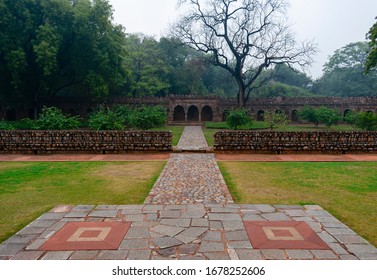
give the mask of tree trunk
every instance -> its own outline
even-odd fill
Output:
[[[243,78],[239,78],[235,77],[236,78],[239,89],[238,96],[238,107],[241,108],[245,108],[247,100],[245,100],[246,88],[246,87],[242,79]]]

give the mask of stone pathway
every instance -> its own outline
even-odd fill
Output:
[[[213,154],[172,154],[165,168],[145,201],[145,204],[184,204],[207,203],[220,203],[225,204],[234,203],[222,175],[216,162]]]
[[[120,206],[112,205],[94,206],[90,205],[68,206],[60,206],[43,215],[0,245],[0,259],[25,260],[94,260],[120,260],[124,259],[133,260],[228,260],[256,260],[260,259],[275,260],[283,260],[287,259],[304,260],[343,259],[347,260],[368,259],[377,260],[377,249],[331,215],[318,206],[251,205],[193,204],[195,205],[128,205]],[[130,222],[131,226],[117,250],[76,250],[46,251],[38,249],[69,222],[85,222]],[[305,221],[330,248],[326,250],[308,249],[262,249],[254,248],[248,237],[244,224],[249,221]],[[287,238],[293,240],[280,227],[276,229],[274,238]]]
[[[202,128],[199,126],[186,126],[183,132],[179,142],[177,148],[182,151],[205,151],[209,148],[205,138],[203,134]]]
[[[0,245],[0,260],[69,260],[176,260],[256,260],[260,259],[273,260],[284,260],[288,259],[305,260],[342,259],[347,260],[368,259],[377,260],[377,249],[319,206],[312,205],[302,206],[272,205],[238,205],[233,202],[213,154],[181,154],[171,154],[167,164],[143,205],[93,205],[59,206],[44,214]],[[200,127],[186,127],[178,146],[181,150],[200,151],[208,148]],[[56,244],[58,238],[53,239],[56,234],[67,239],[60,244]],[[116,228],[121,228],[127,233],[121,236]],[[90,243],[90,249],[86,249],[85,241]],[[63,244],[69,243],[69,247],[65,248]],[[239,160],[246,159],[240,156]]]

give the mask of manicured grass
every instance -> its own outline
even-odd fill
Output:
[[[172,131],[173,135],[173,146],[177,146],[180,138],[183,132],[184,128],[184,126],[165,126],[167,127],[152,129],[154,131]]]
[[[257,163],[235,162],[219,162],[219,165],[235,201],[242,204],[282,204],[295,205],[316,204],[322,207],[376,246],[377,240],[377,163],[287,163]]]
[[[124,204],[142,204],[166,163],[162,162],[127,162],[117,163],[95,162],[72,162],[70,163],[0,163],[0,243],[22,228],[45,212],[58,205],[70,205],[87,204],[91,205]]]

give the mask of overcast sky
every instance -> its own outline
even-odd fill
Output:
[[[299,40],[314,39],[319,48],[319,52],[315,58],[315,63],[308,74],[315,78],[319,77],[322,73],[323,64],[327,62],[329,56],[333,54],[335,50],[340,48],[351,42],[364,41],[366,34],[375,21],[377,14],[377,0],[287,0],[290,2],[289,19],[295,32]],[[124,25],[127,33],[142,33],[159,37],[167,33],[168,25],[173,22],[179,12],[176,8],[177,0],[109,0],[114,9],[114,22]]]

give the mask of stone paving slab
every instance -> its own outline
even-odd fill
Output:
[[[377,260],[377,249],[335,218],[318,206],[295,206],[294,211],[291,206],[253,205],[234,205],[233,209],[238,209],[229,213],[229,205],[196,204],[194,205],[183,205],[177,208],[171,205],[163,205],[117,206],[118,212],[116,218],[109,218],[109,213],[103,211],[103,217],[98,216],[101,212],[93,206],[59,207],[53,209],[39,217],[36,221],[46,218],[53,218],[54,224],[33,222],[0,245],[0,259],[5,260],[11,259],[60,260],[90,260],[94,259],[103,260],[156,260],[160,259],[171,260],[176,259],[180,260],[195,259],[209,260],[222,259],[240,260],[277,259],[317,260],[327,259],[346,260],[368,259]],[[275,217],[286,217],[291,221],[296,221],[301,217],[309,218],[318,225],[318,234],[331,250],[287,249],[254,249],[247,236],[242,222],[250,220],[250,215],[244,209],[254,210],[259,209],[253,215],[260,218],[267,214],[276,214]],[[64,222],[64,217],[79,211],[86,213],[86,217],[80,218],[86,221],[91,221],[94,212],[98,220],[103,222],[118,221],[130,222],[131,226],[117,250],[92,250],[42,251],[39,248],[56,233]],[[320,217],[326,217],[334,219],[336,228],[345,229],[344,234],[332,231],[327,222],[320,222]],[[141,211],[141,221],[127,220],[130,216],[121,212],[126,209]],[[205,212],[202,218],[182,218],[189,212],[201,212]],[[172,210],[178,213],[178,218],[161,217],[161,214]],[[155,211],[157,221],[147,221],[151,210]],[[228,220],[229,214],[233,218],[237,217],[238,221]],[[101,206],[101,209],[111,209],[112,207]],[[38,224],[39,228],[31,227]],[[60,215],[55,217],[58,210]],[[60,212],[65,208],[67,212]]]

